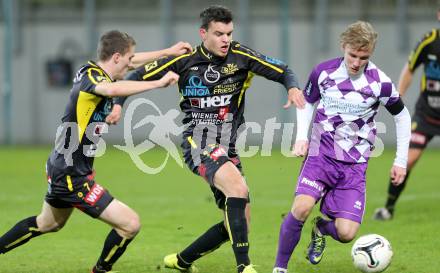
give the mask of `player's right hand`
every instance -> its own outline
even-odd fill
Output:
[[[294,147],[292,153],[294,156],[299,157],[303,157],[307,154],[309,145],[307,140],[297,140],[294,145]]]
[[[172,71],[169,71],[160,79],[159,80],[160,87],[166,87],[170,85],[172,85],[178,82],[179,77],[180,76]]]
[[[282,107],[285,109],[289,108],[292,104],[296,107],[300,109],[303,109],[305,106],[306,101],[305,100],[302,90],[299,89],[295,87],[294,88],[290,88],[288,91],[288,96],[286,104]]]
[[[186,53],[192,52],[192,46],[187,42],[183,42],[181,41],[179,42],[167,49],[167,55],[170,56],[179,56]]]
[[[406,168],[401,167],[394,165],[393,165],[390,172],[391,182],[394,186],[397,186],[404,182],[404,177],[405,179],[407,173]]]
[[[120,120],[122,111],[122,106],[118,104],[114,104],[111,112],[106,118],[106,123],[110,125],[115,125]]]

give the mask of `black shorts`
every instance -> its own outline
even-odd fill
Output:
[[[181,145],[183,154],[184,161],[193,173],[202,177],[208,182],[213,193],[217,205],[220,209],[224,209],[226,198],[222,191],[221,191],[214,186],[214,175],[221,166],[227,162],[232,162],[237,168],[243,176],[244,176],[240,159],[238,155],[231,152],[229,154],[226,148],[218,144],[207,144],[204,148],[200,149],[197,148],[194,143],[191,143],[191,139],[185,139]],[[248,201],[249,203],[249,196]]]
[[[56,208],[70,208],[74,207],[82,211],[92,217],[97,218],[111,202],[113,198],[107,190],[94,181],[94,173],[86,176],[71,176],[58,172],[48,164],[46,166],[46,170],[48,181],[48,190],[45,197],[45,201],[52,206]]]
[[[416,112],[412,118],[412,131],[410,144],[410,148],[424,149],[433,137],[440,134],[440,120],[436,120],[428,117],[422,113]]]

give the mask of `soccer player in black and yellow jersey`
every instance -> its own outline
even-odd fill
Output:
[[[31,239],[42,234],[60,230],[68,220],[74,208],[77,208],[90,216],[109,224],[112,228],[106,239],[100,257],[91,272],[95,273],[108,272],[138,232],[140,228],[140,221],[136,212],[120,201],[116,199],[103,187],[94,180],[93,162],[100,136],[106,129],[107,123],[114,123],[119,117],[107,117],[112,108],[112,97],[119,96],[128,96],[156,88],[165,87],[178,81],[178,75],[172,72],[168,73],[158,80],[149,82],[129,81],[122,80],[129,68],[138,66],[146,62],[168,55],[177,55],[192,49],[189,44],[181,42],[170,48],[160,51],[135,54],[135,40],[127,34],[117,31],[110,31],[101,36],[97,54],[98,62],[90,61],[79,69],[73,81],[73,87],[70,92],[69,100],[62,118],[62,124],[58,129],[55,146],[46,163],[46,169],[48,181],[48,188],[41,213],[37,216],[32,216],[22,220],[0,237],[0,253],[3,254],[27,242]]]
[[[232,40],[232,33],[234,29],[231,10],[221,6],[211,6],[200,13],[201,25],[199,32],[202,42],[193,52],[176,57],[164,58],[141,67],[127,77],[131,80],[148,81],[158,79],[170,70],[179,74],[179,92],[182,97],[180,107],[185,116],[183,122],[186,126],[183,136],[182,146],[184,160],[191,171],[204,178],[211,189],[218,207],[224,214],[224,218],[214,225],[181,252],[166,256],[164,260],[165,266],[184,272],[195,272],[196,268],[193,264],[197,259],[214,250],[229,240],[236,259],[237,271],[241,273],[255,273],[256,271],[250,261],[248,236],[250,211],[248,186],[243,176],[241,162],[236,149],[236,141],[241,127],[244,123],[245,94],[254,75],[259,75],[283,85],[288,93],[287,107],[295,102],[291,99],[298,86],[295,74],[286,64],[281,61],[264,55],[237,42]],[[260,105],[262,112],[265,106],[263,101]]]
[[[415,165],[426,147],[433,137],[440,135],[440,28],[434,28],[423,36],[409,56],[409,60],[404,66],[401,73],[398,85],[398,90],[401,96],[405,94],[411,83],[416,69],[423,64],[423,72],[420,87],[420,94],[415,107],[415,112],[412,118],[412,130],[409,153],[408,154],[407,174],[403,183],[397,186],[390,182],[389,186],[387,199],[384,207],[376,209],[373,216],[374,220],[388,220],[392,219],[396,202],[404,189],[411,170]],[[440,7],[437,11],[437,19],[440,23]]]

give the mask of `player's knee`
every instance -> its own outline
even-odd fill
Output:
[[[337,229],[338,236],[340,240],[340,242],[344,243],[348,243],[352,241],[355,237],[357,232],[357,229],[350,227],[342,227]]]
[[[293,206],[291,211],[293,216],[298,220],[303,221],[305,221],[308,217],[313,209],[314,205],[314,202],[308,202],[308,200],[300,199],[296,199],[294,202]]]
[[[47,222],[43,222],[38,224],[38,228],[40,232],[45,233],[52,232],[56,232],[60,230],[64,227],[65,223],[65,222],[60,223],[56,222],[52,222],[48,223]]]
[[[246,184],[244,183],[236,182],[238,183],[233,183],[233,186],[232,184],[229,190],[231,196],[227,196],[230,197],[247,198],[248,196],[248,188]]]
[[[307,219],[313,208],[305,205],[297,205],[299,206],[295,206],[292,210],[292,213],[293,215],[297,220],[304,221]]]
[[[248,186],[247,188],[246,184],[242,184],[238,187],[237,188],[237,195],[242,198],[247,198],[248,196],[249,191],[248,190]]]
[[[292,214],[297,220],[302,221],[306,221],[312,210],[315,205],[316,200],[311,196],[305,195],[300,195],[296,197],[295,198],[291,211]]]
[[[140,219],[139,217],[135,212],[130,218],[126,225],[125,224],[124,230],[125,236],[128,238],[134,238],[140,230],[141,226]]]
[[[67,221],[62,221],[48,220],[48,218],[41,214],[36,217],[36,222],[38,229],[41,233],[56,232],[63,228],[66,222]]]

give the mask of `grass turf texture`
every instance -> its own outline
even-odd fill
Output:
[[[190,172],[186,167],[180,168],[171,158],[163,171],[155,175],[144,174],[137,169],[127,154],[118,150],[108,149],[104,156],[96,159],[97,182],[109,189],[114,196],[136,210],[140,215],[143,226],[141,232],[115,266],[113,270],[130,273],[153,272],[167,273],[173,271],[163,268],[162,260],[165,255],[180,250],[208,228],[221,220],[222,214],[215,206],[210,190],[204,181]],[[393,157],[394,151],[387,151],[380,157],[371,159],[367,179],[367,207],[363,223],[358,235],[377,233],[383,235],[391,242],[395,255],[387,273],[427,273],[440,272],[440,241],[438,231],[440,227],[439,206],[440,195],[438,162],[440,150],[427,150],[411,175],[409,182],[397,206],[395,220],[388,222],[376,222],[370,219],[375,208],[383,205],[388,185],[388,176]],[[294,158],[287,158],[276,152],[270,157],[255,157],[242,159],[247,180],[251,190],[252,208],[252,223],[250,236],[251,258],[258,272],[271,272],[276,251],[279,228],[283,215],[289,210],[301,160]],[[88,273],[99,255],[105,238],[110,229],[106,224],[95,220],[75,210],[67,225],[59,232],[41,236],[18,248],[0,257],[0,273]],[[0,174],[2,189],[0,193],[0,234],[4,233],[19,220],[39,213],[47,186],[45,178],[44,165],[50,151],[49,147],[0,147]],[[300,242],[292,257],[289,267],[291,273],[310,272],[351,273],[356,271],[352,265],[350,253],[351,244],[341,244],[329,238],[325,256],[319,265],[312,267],[304,257],[310,234],[311,224],[307,221]],[[230,245],[226,243],[218,250],[196,262],[201,272],[218,273],[235,272],[235,262]],[[159,166],[166,155],[162,150],[151,150],[142,157],[149,166]],[[319,213],[317,207],[309,219]]]

